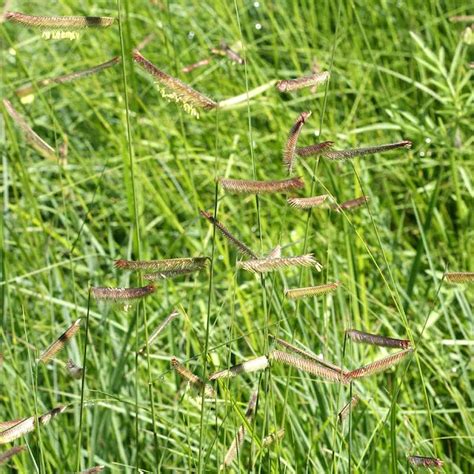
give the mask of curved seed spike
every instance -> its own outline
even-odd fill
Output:
[[[238,430],[236,436],[230,446],[226,454],[223,462],[221,466],[220,465],[220,470],[223,470],[231,464],[235,458],[243,443],[245,437],[246,431],[245,425],[241,425]],[[258,396],[258,392],[254,391],[249,401],[245,415],[247,422],[250,423],[254,417]]]
[[[406,140],[404,141],[388,144],[353,149],[341,150],[324,150],[321,154],[326,158],[332,160],[345,160],[350,159],[361,156],[372,154],[380,153],[400,148],[411,148],[413,142]]]
[[[348,378],[353,379],[360,378],[378,373],[387,369],[399,362],[409,354],[413,352],[413,349],[406,349],[384,358],[377,360],[374,362],[360,368],[352,371],[347,374]]]
[[[151,281],[155,281],[172,278],[180,276],[187,275],[200,271],[203,268],[199,268],[188,268],[172,270],[163,270],[158,272],[148,273],[143,275],[144,280]]]
[[[193,258],[177,258],[157,260],[149,260],[135,261],[120,259],[115,261],[115,267],[120,269],[131,270],[153,270],[161,272],[184,270],[190,270],[195,271],[203,269],[206,265],[209,257],[195,257]]]
[[[357,198],[346,201],[341,204],[336,204],[333,209],[337,212],[341,212],[341,210],[349,210],[357,208],[361,206],[369,201],[369,197],[367,196],[362,196]]]
[[[244,64],[244,59],[236,52],[229,47],[225,42],[221,42],[221,44],[219,48],[212,48],[211,51],[213,54],[221,56],[226,56],[232,61],[240,65]]]
[[[153,76],[158,83],[165,89],[160,90],[163,97],[182,105],[185,111],[197,117],[200,117],[196,109],[209,110],[217,107],[217,103],[176,78],[167,74],[159,69],[136,50],[133,53],[133,58],[136,63]]]
[[[77,379],[82,379],[83,369],[75,364],[72,360],[73,359],[69,359],[66,364],[66,367],[69,374],[72,378]]]
[[[458,22],[465,23],[473,23],[474,21],[474,15],[459,15],[457,16],[452,16],[449,18],[450,22],[454,22],[454,23]]]
[[[288,204],[292,207],[303,209],[313,208],[319,206],[326,201],[329,195],[325,194],[323,195],[305,198],[301,198],[293,197],[287,199]]]
[[[12,448],[2,453],[0,453],[0,465],[5,464],[9,459],[18,454],[26,450],[26,445],[22,445],[20,446],[15,446]]]
[[[321,84],[325,82],[329,79],[330,75],[329,71],[323,71],[325,72],[316,73],[310,76],[303,77],[295,79],[286,80],[282,80],[278,81],[276,85],[277,89],[281,92],[287,92],[296,90],[301,89],[307,87],[316,86]]]
[[[261,273],[274,271],[283,268],[292,266],[303,267],[313,266],[318,271],[322,270],[322,265],[318,262],[317,262],[312,254],[307,254],[299,256],[278,258],[265,258],[237,262],[237,267],[253,273]]]
[[[267,436],[262,440],[262,445],[265,447],[269,446],[275,442],[278,441],[283,438],[285,434],[285,430],[283,429],[279,429],[278,431]]]
[[[221,378],[227,378],[234,377],[242,373],[248,373],[252,372],[266,369],[268,366],[268,358],[265,356],[260,356],[229,368],[214,373],[209,376],[209,380],[215,380]]]
[[[351,399],[342,409],[338,414],[338,418],[339,422],[345,421],[343,420],[346,419],[349,414],[359,402],[360,400],[358,396],[354,395]]]
[[[292,170],[297,142],[302,128],[306,121],[310,116],[312,112],[302,112],[299,116],[295,123],[290,130],[288,138],[284,149],[283,156],[283,161],[290,174]]]
[[[19,419],[12,420],[0,422],[0,433],[3,431],[8,429],[9,428],[18,424],[26,418],[21,418]]]
[[[6,20],[18,24],[29,27],[44,29],[53,29],[72,30],[88,28],[106,28],[111,26],[115,23],[115,18],[107,17],[72,16],[38,16],[28,15],[18,12],[7,12],[4,16]]]
[[[183,73],[188,73],[200,67],[208,65],[211,61],[213,59],[209,58],[205,58],[190,65],[183,67],[182,70]],[[136,48],[139,49],[141,48]]]
[[[258,258],[258,256],[247,246],[233,235],[230,232],[222,223],[215,218],[208,212],[200,209],[200,215],[203,217],[216,227],[229,242],[236,247],[239,252],[252,258]]]
[[[346,374],[324,367],[313,361],[284,352],[273,350],[270,354],[270,360],[274,360],[294,367],[298,369],[319,377],[321,377],[332,382],[348,383],[348,379]]]
[[[95,474],[104,470],[106,466],[100,465],[99,466],[95,466],[87,469],[81,472],[80,474]]]
[[[205,383],[201,378],[194,374],[180,363],[176,357],[171,357],[171,364],[174,370],[182,377],[188,381],[190,385],[191,385],[199,391],[204,390],[205,395],[210,398],[215,398],[216,394],[213,387]]]
[[[54,149],[39,136],[13,106],[9,100],[5,98],[3,101],[5,108],[15,124],[22,132],[27,142],[37,150],[44,158],[57,161],[57,157]]]
[[[448,282],[453,283],[473,283],[474,281],[474,272],[446,272],[445,274],[444,272],[444,277]]]
[[[110,60],[93,67],[83,70],[76,71],[68,74],[42,80],[34,84],[28,84],[17,89],[14,93],[19,97],[23,97],[34,93],[36,88],[40,89],[48,86],[52,84],[60,84],[69,82],[98,73],[103,70],[114,66],[120,63],[120,57],[116,56]]]
[[[338,281],[333,283],[325,284],[311,287],[301,288],[289,289],[285,291],[285,296],[290,299],[298,299],[311,296],[326,294],[335,291],[339,287],[340,283]]]
[[[34,415],[33,417],[26,418],[22,420],[17,424],[1,432],[0,433],[0,444],[4,444],[13,441],[22,436],[33,431],[34,431],[36,423]],[[48,412],[38,417],[38,422],[42,425],[46,425],[51,419],[65,411],[67,407],[65,406],[59,406]]]
[[[377,346],[386,347],[408,349],[410,345],[410,340],[405,340],[387,337],[379,335],[367,333],[353,329],[348,329],[350,330],[346,330],[346,334],[352,341],[360,343],[364,343]]]
[[[281,193],[303,188],[305,183],[301,177],[294,177],[288,179],[282,180],[264,181],[244,180],[220,178],[219,181],[224,190],[233,193],[261,194],[272,193]]]
[[[435,458],[431,457],[427,457],[415,455],[413,455],[408,457],[408,462],[412,465],[418,467],[424,467],[433,468],[442,467],[443,463],[440,459]]]
[[[330,149],[334,145],[334,141],[326,141],[320,143],[311,145],[306,147],[296,148],[296,154],[301,157],[306,157],[316,155],[320,155],[325,150]]]
[[[55,341],[41,354],[39,358],[39,362],[45,363],[55,356],[58,352],[62,350],[66,344],[68,344],[80,328],[81,318],[79,318]]]
[[[142,298],[148,296],[156,291],[156,287],[151,284],[143,287],[133,288],[119,288],[97,287],[91,288],[91,292],[94,298],[98,299],[119,301],[117,300],[132,300]]]
[[[153,332],[149,337],[148,342],[148,346],[150,346],[153,342],[161,333],[166,326],[179,316],[180,313],[177,311],[173,311],[170,315],[166,317],[164,321],[161,322],[161,323]],[[145,344],[137,353],[138,355],[142,355],[144,354],[146,350],[147,344]]]

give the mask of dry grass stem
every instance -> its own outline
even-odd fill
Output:
[[[180,363],[177,358],[173,357],[171,359],[171,364],[174,370],[182,377],[189,382],[189,384],[199,391],[204,390],[205,395],[209,398],[214,398],[216,395],[215,391],[213,387],[205,383],[201,378],[194,374]]]
[[[218,102],[218,108],[221,110],[227,110],[232,109],[236,106],[240,104],[245,104],[251,99],[262,94],[264,92],[273,87],[276,81],[272,80],[268,82],[251,90],[245,92],[239,95]]]
[[[350,413],[359,402],[360,401],[359,397],[356,395],[351,398],[351,399],[342,409],[338,414],[338,418],[339,422],[341,422],[345,420]]]
[[[238,239],[219,221],[211,215],[208,211],[201,210],[200,215],[202,216],[217,228],[226,239],[241,253],[249,257],[257,259],[259,257],[247,246],[243,242]]]
[[[307,209],[319,206],[325,202],[329,195],[325,194],[326,195],[314,196],[315,197],[302,198],[292,197],[287,199],[288,204],[292,207],[297,208],[303,209]]]
[[[229,466],[234,460],[242,445],[245,438],[246,430],[245,425],[241,425],[238,430],[236,435],[227,452],[224,458],[222,465],[220,466],[220,470],[222,470]],[[249,401],[245,415],[247,422],[250,423],[254,417],[258,396],[258,392],[254,391]]]
[[[312,112],[302,112],[297,119],[295,123],[290,130],[283,154],[283,161],[289,173],[291,173],[293,167],[297,142],[302,128],[306,121],[310,116]]]
[[[78,366],[70,359],[66,362],[66,367],[69,374],[72,378],[77,379],[81,379],[82,377],[83,372],[83,368],[82,368]]]
[[[27,142],[37,150],[44,158],[56,161],[58,158],[54,149],[39,136],[30,126],[22,116],[16,110],[8,99],[3,99],[3,103],[5,108],[15,124],[23,133]]]
[[[209,257],[195,257],[193,258],[177,258],[157,260],[149,260],[135,261],[122,259],[115,261],[115,267],[120,269],[129,270],[154,270],[159,272],[163,272],[187,270],[197,271],[203,269],[206,265]]]
[[[385,347],[408,349],[410,345],[410,340],[405,340],[387,337],[379,335],[367,333],[353,329],[345,331],[348,338],[355,342]]]
[[[321,155],[325,150],[330,149],[334,145],[334,141],[326,141],[319,143],[304,147],[300,147],[296,148],[296,154],[301,157],[306,157],[316,155]]]
[[[459,15],[457,16],[452,16],[449,18],[450,22],[456,23],[460,22],[461,23],[474,23],[474,15]]]
[[[317,271],[321,271],[322,265],[316,260],[312,254],[307,254],[305,255],[291,257],[269,258],[256,259],[238,262],[237,267],[253,273],[260,273],[269,272],[292,266],[301,267],[314,267]]]
[[[290,289],[285,291],[285,296],[289,299],[299,299],[301,298],[331,293],[339,287],[340,283],[338,281],[333,283],[326,284],[310,287]]]
[[[283,180],[257,181],[220,178],[219,181],[224,190],[233,193],[261,194],[276,193],[282,193],[299,189],[304,188],[304,180],[300,177],[295,177]]]
[[[409,354],[413,352],[413,349],[406,349],[381,359],[362,367],[352,371],[347,374],[349,379],[355,379],[373,375],[374,374],[384,371],[396,364],[406,357]]]
[[[0,465],[5,464],[9,459],[18,454],[26,450],[26,446],[24,445],[20,445],[22,446],[15,446],[12,448],[2,453],[0,453]]]
[[[282,80],[278,81],[276,85],[277,89],[281,92],[288,92],[304,88],[313,86],[317,86],[325,82],[330,78],[330,74],[327,70],[322,72],[313,74],[313,75],[294,79],[286,80]]]
[[[39,358],[39,362],[45,363],[55,356],[58,352],[62,350],[66,344],[68,344],[80,328],[81,319],[79,318],[54,342],[41,354]]]
[[[15,94],[19,97],[23,97],[34,93],[36,89],[40,89],[48,86],[52,84],[60,84],[69,82],[98,73],[103,70],[114,66],[120,63],[121,58],[117,56],[108,61],[87,69],[73,72],[68,74],[42,80],[35,83],[26,85],[16,89]]]
[[[336,382],[349,383],[345,374],[340,372],[326,367],[322,367],[320,364],[308,359],[284,352],[273,350],[270,354],[270,359],[291,366],[308,373],[325,379],[332,382]]]
[[[72,16],[38,16],[28,15],[17,12],[7,12],[4,18],[8,21],[29,27],[54,30],[54,29],[71,30],[90,28],[106,28],[111,26],[115,23],[115,18],[107,17]]]
[[[36,423],[36,419],[33,415],[32,417],[26,418],[22,420],[17,424],[12,426],[5,430],[0,433],[0,444],[4,444],[15,440],[22,436],[31,432],[35,430]],[[51,419],[65,411],[67,407],[65,406],[59,406],[48,412],[38,417],[38,421],[40,425],[46,425]]]
[[[372,154],[380,153],[400,148],[411,148],[412,142],[405,139],[404,141],[388,144],[353,149],[341,150],[323,150],[322,155],[326,158],[332,160],[345,160],[350,159],[361,156]]]
[[[98,287],[91,288],[91,292],[94,298],[100,300],[111,300],[115,301],[126,300],[124,301],[139,299],[150,295],[156,291],[155,285],[151,284],[143,287],[131,288],[120,288]]]
[[[445,274],[444,272],[444,277],[448,282],[453,283],[473,283],[474,281],[474,272],[446,272]]]
[[[143,346],[138,352],[137,354],[139,355],[143,355],[146,351],[147,345],[150,346],[166,327],[170,323],[179,316],[179,312],[177,311],[173,311],[170,315],[166,317],[152,333],[149,337],[148,339],[148,343]]]
[[[415,455],[413,455],[408,457],[408,462],[413,466],[418,467],[435,468],[442,467],[443,463],[440,459],[435,458],[431,457],[426,457]]]
[[[221,378],[227,378],[234,377],[240,374],[253,372],[266,369],[268,366],[268,358],[265,356],[260,356],[229,368],[214,373],[209,376],[209,380],[215,380]]]
[[[147,72],[152,75],[159,85],[160,92],[163,97],[182,106],[185,111],[198,118],[199,116],[197,109],[205,110],[209,110],[217,107],[217,103],[176,78],[167,74],[159,69],[136,50],[132,54],[134,61]]]

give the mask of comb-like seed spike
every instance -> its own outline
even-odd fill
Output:
[[[288,92],[304,88],[313,86],[317,86],[325,82],[329,79],[330,75],[329,71],[323,71],[325,72],[316,73],[312,75],[294,79],[286,80],[282,80],[278,81],[276,85],[277,89],[281,92]]]
[[[388,151],[400,148],[411,148],[413,142],[406,140],[399,142],[374,146],[359,148],[343,150],[323,150],[322,155],[326,158],[332,160],[344,160],[351,159],[356,157],[385,152]]]
[[[224,190],[228,192],[235,193],[258,194],[281,193],[303,188],[305,183],[301,177],[295,177],[283,180],[261,181],[220,178],[219,181]]]
[[[304,255],[291,257],[271,258],[264,258],[237,262],[237,267],[253,273],[261,273],[274,271],[283,268],[292,266],[303,267],[313,266],[317,271],[321,271],[322,265],[316,260],[312,254],[308,254]]]
[[[205,395],[210,398],[214,398],[216,395],[214,388],[208,384],[205,384],[203,380],[188,369],[182,365],[176,357],[171,357],[171,365],[176,372],[182,377],[189,382],[189,384],[195,388],[199,391],[204,390]]]
[[[0,453],[0,465],[4,464],[10,459],[14,456],[26,450],[26,445],[22,445],[20,446],[15,446],[12,448],[2,453]]]
[[[453,283],[473,283],[474,281],[474,272],[446,272],[445,274],[444,272],[444,277],[448,282]]]
[[[323,195],[305,198],[291,197],[286,200],[291,207],[303,209],[307,209],[319,206],[325,202],[329,195],[325,194]]]
[[[81,318],[79,318],[55,341],[41,354],[39,358],[39,362],[45,363],[55,356],[58,352],[62,350],[66,344],[68,344],[80,328]]]
[[[92,295],[95,299],[102,300],[111,300],[115,301],[126,300],[124,301],[139,299],[150,295],[156,291],[156,286],[151,284],[143,287],[131,288],[119,288],[99,287],[95,287],[91,288]]]
[[[289,289],[285,291],[285,296],[289,299],[298,299],[306,297],[314,296],[318,295],[327,294],[336,290],[340,286],[340,282],[335,282],[311,287]]]
[[[5,430],[14,426],[25,420],[25,418],[19,418],[21,419],[17,419],[0,422],[0,433]]]
[[[220,466],[220,470],[223,470],[231,464],[235,458],[243,443],[245,436],[246,432],[246,428],[244,424],[239,427],[236,435],[227,452],[224,458],[222,465]],[[250,423],[254,417],[258,396],[258,392],[254,391],[251,396],[246,410],[245,417],[248,423]]]
[[[182,70],[183,73],[188,73],[200,67],[210,64],[210,63],[212,59],[210,58],[207,58],[200,60],[190,65],[183,67]],[[136,48],[139,49],[141,48]]]
[[[156,281],[164,279],[168,279],[191,274],[200,271],[205,267],[200,268],[196,267],[194,268],[187,268],[171,270],[162,270],[158,272],[148,273],[143,275],[144,280],[151,281]]]
[[[244,64],[244,59],[235,51],[230,48],[225,42],[221,42],[220,48],[212,48],[211,51],[214,54],[221,56],[226,56],[232,61],[240,65]]]
[[[34,28],[55,30],[53,29],[72,30],[90,28],[106,28],[111,26],[115,23],[115,18],[109,17],[74,16],[38,16],[28,15],[18,12],[6,12],[4,16],[6,20],[15,23],[25,26]]]
[[[69,82],[98,73],[103,70],[114,66],[120,63],[121,59],[117,56],[108,61],[84,70],[75,71],[68,74],[42,80],[34,84],[29,84],[16,89],[15,94],[19,97],[23,97],[34,93],[36,88],[39,89],[46,87],[52,84],[60,84]]]
[[[357,208],[361,206],[369,201],[369,197],[367,196],[362,196],[360,197],[343,202],[344,203],[334,205],[334,210],[336,210],[336,212],[341,212],[341,210],[349,210]]]
[[[351,399],[341,410],[338,414],[338,418],[339,422],[343,422],[347,417],[349,414],[355,407],[359,402],[360,400],[358,396],[354,395]]]
[[[297,155],[301,157],[306,157],[316,155],[321,155],[325,150],[330,149],[335,144],[332,140],[323,142],[304,147],[299,147],[295,150]]]
[[[413,349],[409,348],[411,349],[406,349],[391,355],[378,360],[365,366],[359,368],[348,373],[347,376],[351,379],[355,379],[360,378],[378,373],[382,371],[386,370],[399,362],[409,354],[413,352]]]
[[[5,98],[3,102],[5,108],[15,124],[22,132],[27,142],[37,150],[44,158],[56,161],[58,159],[54,149],[39,136],[13,106],[9,100]]]
[[[346,374],[321,366],[320,364],[308,359],[284,352],[273,350],[270,354],[269,359],[291,366],[308,373],[325,379],[334,382],[348,383],[348,379]]]
[[[278,441],[284,437],[285,433],[285,429],[279,429],[279,430],[265,437],[262,441],[262,446],[267,447],[271,445],[275,442]]]
[[[142,355],[146,352],[147,345],[150,346],[153,342],[159,336],[166,326],[179,316],[179,312],[178,311],[174,311],[168,316],[167,316],[153,332],[149,337],[148,342],[148,344],[145,344],[137,353],[138,355]]]
[[[258,256],[246,245],[232,234],[230,232],[226,227],[211,214],[208,212],[200,209],[200,215],[203,217],[216,227],[221,233],[230,243],[236,247],[239,252],[252,258],[258,258]]]
[[[129,270],[153,270],[158,272],[162,272],[182,270],[191,270],[195,271],[203,269],[206,265],[209,257],[195,257],[189,258],[185,257],[183,258],[176,258],[156,260],[138,260],[136,261],[121,259],[115,261],[115,267],[120,269]]]
[[[221,378],[227,378],[234,377],[242,373],[248,373],[266,369],[268,366],[268,358],[265,356],[260,356],[229,368],[214,373],[209,376],[209,380],[215,380]]]
[[[269,259],[276,258],[281,258],[281,251],[282,249],[280,245],[277,245],[267,256],[266,258],[271,258]]]
[[[442,467],[443,463],[440,459],[432,457],[427,457],[415,455],[413,455],[408,457],[408,462],[413,466],[419,467],[434,468]]]
[[[346,336],[350,338],[353,342],[364,343],[384,347],[399,348],[404,349],[408,349],[410,345],[410,341],[408,340],[397,339],[369,333],[364,332],[353,329],[348,329],[350,330],[346,330]]]
[[[36,424],[36,420],[34,416],[21,420],[18,424],[12,426],[5,430],[0,433],[0,444],[4,444],[15,440],[24,435],[34,431]],[[42,425],[46,425],[51,419],[65,411],[67,407],[65,406],[59,406],[48,412],[38,417],[38,422]]]
[[[295,123],[290,130],[283,154],[283,161],[289,173],[292,171],[297,143],[302,128],[306,121],[310,116],[312,112],[302,112],[297,119]]]
[[[68,359],[66,366],[68,372],[72,378],[77,379],[81,379],[82,377],[83,372],[83,368],[80,367],[76,365],[72,359]]]
[[[209,110],[217,107],[217,103],[176,78],[162,71],[152,63],[139,53],[139,51],[135,50],[133,56],[134,61],[153,77],[164,89],[160,90],[163,97],[182,105],[185,111],[199,118],[199,114],[196,109]]]
[[[104,470],[106,466],[100,465],[99,466],[95,466],[87,469],[81,472],[80,474],[95,474]]]

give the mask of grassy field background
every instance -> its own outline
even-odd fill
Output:
[[[469,45],[463,40],[464,25],[449,22],[449,16],[469,13],[467,3],[453,1],[301,2],[196,1],[60,2],[16,1],[8,8],[30,14],[122,16],[122,28],[82,31],[79,40],[44,40],[40,31],[2,22],[1,96],[9,98],[38,134],[58,150],[66,135],[70,146],[66,166],[43,158],[27,144],[4,108],[2,122],[1,317],[0,421],[42,414],[59,405],[70,405],[66,412],[17,442],[29,447],[4,468],[13,472],[75,472],[102,463],[108,472],[216,472],[242,420],[252,391],[259,389],[257,413],[233,468],[240,472],[411,472],[406,455],[436,456],[444,461],[444,472],[473,473],[473,289],[442,282],[443,271],[474,270],[473,234],[472,94]],[[173,355],[199,376],[266,353],[273,345],[267,335],[276,335],[352,370],[388,353],[384,349],[344,343],[344,331],[350,327],[414,341],[417,351],[396,368],[342,387],[276,364],[263,372],[243,375],[219,384],[217,400],[204,402],[169,367]],[[338,203],[365,194],[369,204],[351,212],[335,213],[326,207],[310,212],[289,208],[283,195],[264,197],[225,195],[215,184],[215,177],[285,179],[281,153],[289,130],[302,111],[313,111],[298,140],[301,146],[332,139],[338,149],[411,139],[414,147],[339,163],[316,158],[298,159],[296,173],[306,180],[301,196],[329,193]],[[269,82],[310,74],[314,62],[332,74],[327,85],[283,95],[274,88],[232,110],[203,113],[198,121],[161,97],[152,79],[130,61],[130,50],[152,32],[155,38],[141,50],[153,63],[219,101]],[[117,258],[152,259],[205,255],[213,258],[205,273],[159,282],[156,294],[129,309],[88,299],[89,286],[139,286],[141,277],[113,268]],[[258,278],[235,267],[241,257],[199,214],[200,209],[215,211],[223,223],[262,256],[281,243],[285,257],[311,251],[324,266],[322,272],[289,269]],[[123,64],[81,80],[36,91],[25,104],[15,97],[15,89],[30,82],[93,66],[117,55],[125,59]],[[89,324],[54,361],[42,366],[36,357],[77,318],[89,316]],[[247,65],[240,66],[223,57],[187,75],[180,68],[206,57],[221,40],[240,48]],[[343,283],[334,294],[293,302],[284,298],[284,289],[336,281]],[[182,313],[150,347],[149,357],[134,356],[150,332],[175,308]],[[71,379],[64,368],[69,356],[81,367],[87,345],[85,381]],[[337,414],[353,393],[362,398],[348,422],[338,423]],[[262,438],[283,427],[286,437],[268,448],[262,448]]]

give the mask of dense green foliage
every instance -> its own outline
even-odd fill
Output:
[[[79,40],[44,40],[40,31],[2,22],[1,97],[8,97],[37,133],[58,150],[66,135],[70,146],[65,167],[41,157],[25,140],[4,109],[2,127],[1,316],[0,421],[41,414],[63,403],[71,408],[20,441],[29,447],[7,464],[21,472],[72,472],[103,463],[109,472],[216,472],[242,420],[252,391],[259,387],[258,409],[235,467],[244,472],[409,472],[407,454],[440,457],[448,473],[473,472],[473,289],[441,282],[444,270],[474,270],[473,234],[472,90],[468,46],[463,40],[464,24],[449,22],[449,16],[467,13],[467,5],[454,1],[240,1],[182,1],[74,2],[15,2],[15,10],[36,14],[122,16],[122,28],[81,31]],[[410,338],[417,348],[413,356],[394,369],[347,385],[331,384],[277,364],[263,372],[243,375],[219,384],[217,400],[204,402],[169,367],[173,355],[199,376],[268,352],[273,344],[267,336],[273,333],[351,370],[389,353],[384,349],[344,342],[344,331],[351,327],[394,337]],[[246,179],[285,179],[282,151],[290,128],[302,111],[313,111],[298,140],[301,146],[332,139],[338,149],[411,139],[414,147],[337,163],[315,158],[298,159],[295,171],[307,184],[300,197],[328,193],[339,203],[366,194],[369,205],[340,214],[326,206],[309,212],[288,207],[285,195],[255,197],[225,194],[214,185],[218,176]],[[310,74],[314,63],[332,72],[329,84],[284,94],[273,88],[233,109],[204,112],[198,120],[162,98],[150,76],[131,62],[130,50],[152,32],[155,36],[141,52],[155,64],[219,102],[268,82]],[[130,308],[87,299],[89,286],[137,286],[144,283],[138,275],[113,268],[114,258],[151,259],[204,255],[214,258],[206,271],[157,283],[157,293]],[[306,269],[288,269],[259,278],[235,267],[242,257],[199,214],[200,208],[213,213],[260,256],[281,243],[284,257],[312,251],[324,267],[321,273]],[[85,384],[68,376],[65,366],[68,356],[81,366],[86,344],[86,324],[66,349],[47,365],[36,364],[36,357],[77,318],[89,316]],[[125,59],[122,64],[83,79],[42,89],[22,104],[14,91],[26,83],[90,67],[118,55]],[[204,58],[222,39],[231,45],[241,44],[245,67],[222,56],[186,75],[180,68]],[[284,289],[334,281],[343,283],[335,293],[297,301],[285,300]],[[182,313],[149,348],[149,357],[134,356],[151,332],[176,306]],[[337,414],[353,392],[362,400],[342,426]],[[263,450],[262,438],[283,427],[286,433],[282,441]]]

